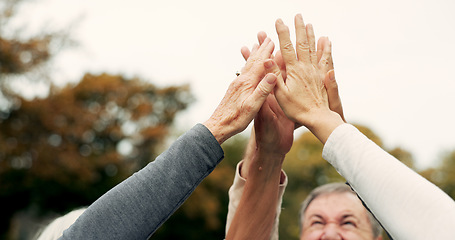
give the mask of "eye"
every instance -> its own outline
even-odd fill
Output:
[[[341,223],[343,224],[341,225],[345,226],[349,226],[356,227],[356,223],[354,221],[350,221],[348,220]]]
[[[316,226],[325,224],[321,221],[319,220],[315,220],[311,222],[311,226]]]

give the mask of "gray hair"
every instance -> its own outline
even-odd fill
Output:
[[[334,193],[350,193],[356,196],[358,195],[346,184],[338,182],[339,183],[331,183],[320,186],[311,191],[307,198],[302,202],[301,207],[299,213],[300,231],[302,231],[304,220],[304,215],[306,210],[311,202],[315,199],[320,196],[329,194]],[[382,232],[382,227],[373,215],[367,210],[367,215],[372,229],[373,237],[376,238],[380,236]]]
[[[56,240],[60,237],[62,236],[63,232],[73,224],[77,219],[85,210],[87,208],[80,208],[82,209],[77,209],[70,212],[63,216],[59,217],[54,220],[48,225],[38,233],[35,239],[40,240]]]

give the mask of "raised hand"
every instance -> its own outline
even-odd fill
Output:
[[[248,171],[253,160],[259,161],[263,168],[264,169],[269,170],[268,166],[278,167],[280,169],[285,156],[290,149],[293,141],[294,124],[295,123],[288,119],[278,104],[272,92],[267,98],[254,120],[254,127],[246,151],[243,164],[241,170],[241,176],[248,179]],[[251,54],[250,50],[246,46],[241,49],[242,56],[248,61]],[[267,38],[266,32],[259,32],[257,36],[259,44],[262,44]],[[261,155],[260,159],[256,158]],[[286,73],[283,71],[282,75]]]
[[[275,96],[282,109],[289,118],[298,124],[304,125],[309,129],[324,143],[334,128],[344,122],[339,114],[332,111],[329,106],[329,99],[325,85],[326,82],[329,87],[333,87],[334,79],[332,58],[331,57],[331,45],[329,39],[321,39],[318,44],[320,51],[316,53],[314,32],[311,24],[305,26],[302,16],[300,14],[295,17],[296,41],[296,46],[295,50],[290,38],[289,29],[280,18],[276,23],[276,28],[280,43],[282,58],[286,68],[286,79],[282,76],[281,71],[274,61],[267,61],[265,65],[267,69],[278,75],[277,87],[275,89]],[[332,99],[334,103],[339,102],[338,110],[342,112],[341,103],[338,96]]]
[[[269,59],[274,49],[274,43],[268,38],[260,45],[255,45],[252,50],[251,54],[240,74],[230,85],[223,99],[213,114],[204,124],[212,133],[220,144],[230,137],[244,130],[256,115],[259,110],[268,96],[272,91],[276,83],[276,76],[273,74],[266,74],[264,66],[264,62]]]

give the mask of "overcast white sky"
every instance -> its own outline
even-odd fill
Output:
[[[453,105],[455,101],[455,75],[453,71],[455,63],[455,0],[388,0],[376,1],[354,0],[249,0],[216,1],[212,0],[171,0],[167,1],[145,0],[77,0],[41,0],[24,6],[23,21],[35,26],[41,26],[43,22],[52,27],[64,27],[73,22],[78,22],[71,33],[80,44],[79,48],[65,51],[56,61],[58,79],[62,82],[79,80],[84,72],[110,72],[142,77],[162,86],[176,84],[189,83],[197,100],[187,112],[179,116],[178,125],[185,130],[209,117],[223,96],[228,86],[244,63],[239,50],[244,45],[250,46],[256,42],[256,33],[262,30],[267,32],[278,45],[274,24],[276,18],[282,18],[288,26],[293,27],[293,17],[298,13],[302,13],[305,21],[313,24],[317,37],[328,35],[333,44],[336,77],[339,83],[346,117],[349,122],[363,124],[373,129],[384,141],[387,147],[401,146],[413,153],[419,167],[426,167],[436,163],[444,151],[455,149],[455,115]]]

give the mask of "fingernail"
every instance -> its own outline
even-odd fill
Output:
[[[270,84],[274,84],[276,80],[276,76],[273,74],[267,74],[266,79],[266,81]]]
[[[271,68],[272,68],[273,64],[273,61],[271,60],[269,60],[264,63],[264,67],[268,69]]]

